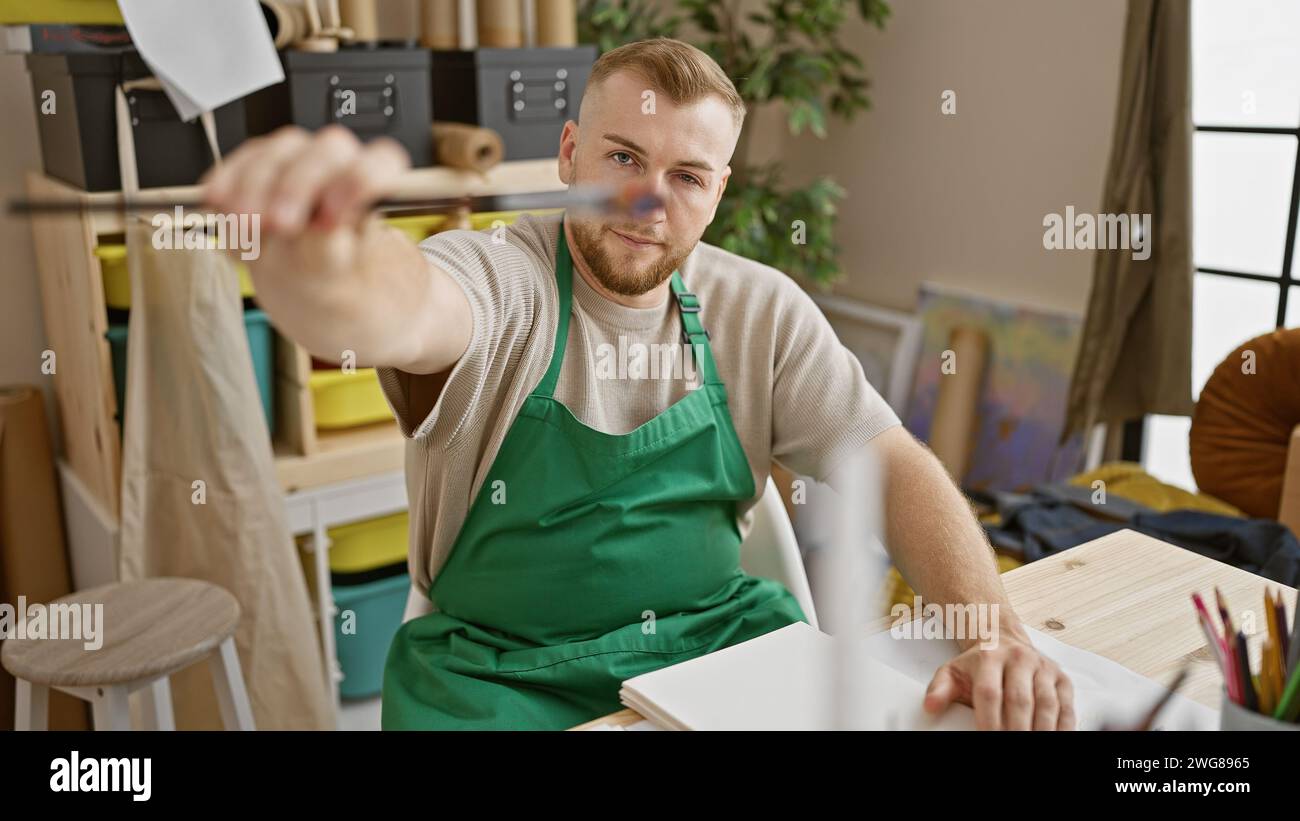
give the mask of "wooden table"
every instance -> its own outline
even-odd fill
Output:
[[[1194,613],[1190,595],[1199,591],[1213,609],[1212,593],[1217,585],[1225,597],[1234,623],[1240,626],[1248,611],[1254,615],[1257,635],[1267,629],[1262,610],[1265,586],[1282,592],[1290,613],[1296,602],[1296,590],[1133,531],[1123,530],[1005,573],[1002,578],[1010,600],[1023,622],[1064,642],[1108,658],[1160,683],[1169,683],[1187,659],[1193,662],[1188,679],[1179,692],[1218,711],[1222,682]],[[582,730],[601,724],[624,726],[643,720],[639,714],[627,709],[573,728]],[[1251,645],[1252,658],[1258,663],[1258,640]],[[889,619],[885,617],[873,629],[888,629]]]

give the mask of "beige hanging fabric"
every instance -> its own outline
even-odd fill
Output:
[[[1193,408],[1191,389],[1192,284],[1191,229],[1190,11],[1185,0],[1131,0],[1128,10],[1118,103],[1102,205],[1103,214],[1151,215],[1151,235],[1143,238],[1150,257],[1138,260],[1130,249],[1095,250],[1092,289],[1068,396],[1066,420],[1060,441],[1099,422],[1119,423],[1151,414],[1189,415]]]
[[[287,524],[282,492],[276,479],[270,439],[254,378],[234,263],[224,251],[154,247],[153,237],[160,229],[144,218],[130,217],[126,229],[131,292],[124,430],[119,571],[122,581],[161,576],[196,577],[219,585],[234,594],[243,612],[235,638],[256,725],[260,729],[334,729],[335,717],[305,582]],[[208,668],[200,663],[171,677],[177,729],[219,729],[221,722]],[[139,191],[129,109],[122,87],[117,90],[118,141],[124,194]],[[202,116],[209,145],[218,158],[212,117]]]

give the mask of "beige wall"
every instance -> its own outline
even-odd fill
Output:
[[[873,108],[848,125],[833,119],[828,140],[790,137],[783,127],[769,128],[757,154],[779,151],[794,182],[829,173],[847,190],[837,230],[846,278],[836,291],[892,308],[912,310],[919,282],[933,280],[988,295],[1082,313],[1089,290],[1091,255],[1084,251],[1047,251],[1042,248],[1043,217],[1073,204],[1079,212],[1099,209],[1114,114],[1125,7],[1123,0],[1052,2],[1034,0],[899,0],[884,32],[854,23],[842,42],[862,56],[871,79]],[[948,88],[957,93],[957,114],[940,114],[941,94]]]
[[[1089,290],[1090,254],[1042,249],[1042,216],[1071,204],[1094,213],[1098,209],[1113,119],[1124,12],[1124,0],[1049,2],[1038,0],[908,0],[894,3],[894,13],[884,33],[855,22],[846,29],[844,43],[864,57],[871,79],[874,108],[849,125],[833,120],[829,139],[791,138],[773,112],[757,112],[751,121],[758,158],[782,155],[792,182],[830,173],[847,189],[838,231],[846,277],[838,292],[904,311],[914,308],[917,284],[928,279],[998,297],[1082,312]],[[0,384],[46,381],[38,369],[45,344],[30,232],[25,221],[0,216],[2,298],[0,309]],[[0,105],[7,114],[0,128],[0,184],[5,199],[21,192],[23,171],[40,165],[29,82],[20,56],[0,56]],[[946,88],[957,92],[957,115],[940,114],[940,96]]]

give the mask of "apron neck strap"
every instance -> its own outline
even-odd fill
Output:
[[[712,355],[709,332],[704,328],[700,319],[701,304],[697,296],[687,290],[679,271],[674,270],[671,279],[671,287],[678,306],[682,325],[682,344],[691,346],[692,352],[696,365],[701,370],[704,384],[722,384]]]
[[[127,93],[139,90],[159,92],[164,91],[161,83],[155,76],[119,82],[115,89],[115,108],[118,154],[122,194],[130,196],[138,193],[140,189],[137,158],[134,145],[133,118],[128,102]],[[214,115],[210,110],[199,113],[200,123],[215,165],[220,167],[222,158],[218,142]]]
[[[535,390],[534,395],[548,398],[553,397],[562,366],[567,341],[572,302],[572,260],[566,239],[564,218],[560,224],[556,255],[556,278],[559,300],[559,313],[552,356],[547,372]],[[679,310],[682,326],[681,344],[691,346],[696,365],[700,368],[704,384],[721,384],[709,342],[709,334],[699,319],[701,306],[697,296],[687,291],[679,272],[674,270],[671,279],[671,288]]]
[[[558,317],[555,339],[550,364],[546,373],[533,394],[548,398],[553,396],[562,366],[567,340],[572,300],[572,262],[565,235],[565,219],[561,218],[556,253],[556,282],[559,296]]]

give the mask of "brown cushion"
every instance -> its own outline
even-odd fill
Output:
[[[1201,394],[1195,409],[1189,438],[1191,465],[1199,489],[1237,507],[1254,517],[1277,518],[1291,429],[1300,422],[1300,327],[1261,335],[1237,348],[1217,366]],[[1254,373],[1243,373],[1243,352],[1254,351]]]

